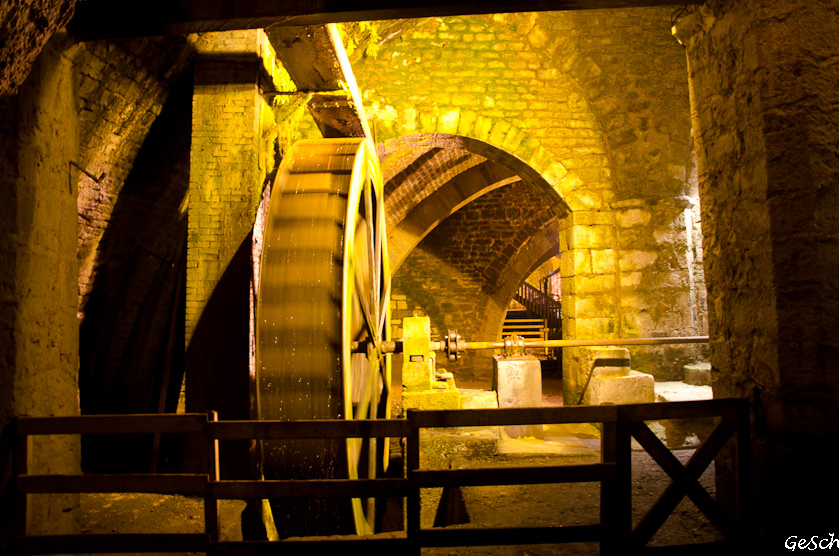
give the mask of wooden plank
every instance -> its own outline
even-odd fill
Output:
[[[365,137],[364,127],[356,112],[354,106],[348,99],[332,95],[313,95],[307,106],[321,133],[324,138],[357,137]]]
[[[266,33],[280,60],[299,90],[310,92],[338,92],[343,94],[313,95],[308,102],[308,107],[324,138],[353,137],[372,137],[364,113],[361,96],[348,59],[339,35],[333,25],[318,24],[298,27],[268,27]],[[351,100],[347,98],[344,88],[349,92]]]
[[[312,92],[341,91],[340,82],[343,78],[338,58],[324,24],[291,27],[277,26],[266,28],[265,32],[283,66],[288,72],[298,90]]]
[[[25,435],[85,434],[124,434],[165,433],[194,433],[203,431],[207,423],[207,414],[134,414],[130,415],[94,415],[59,417],[19,417],[18,434]]]
[[[301,480],[229,481],[211,482],[208,487],[214,498],[225,499],[248,499],[294,497],[334,498],[361,497],[400,497],[408,495],[411,490],[411,482],[406,479],[335,479]]]
[[[424,547],[471,546],[497,546],[521,544],[534,544],[580,542],[599,542],[611,530],[607,527],[596,525],[540,527],[480,528],[446,529],[421,529],[416,534],[419,543]]]
[[[106,534],[90,535],[62,535],[32,536],[16,539],[16,553],[21,554],[118,553],[159,552],[205,552],[208,544],[206,535],[202,534]]]
[[[722,399],[657,403],[635,404],[620,405],[621,410],[627,418],[636,421],[688,418],[695,418],[721,416],[734,416],[743,402],[739,399]]]
[[[587,406],[536,408],[467,409],[463,410],[438,410],[434,411],[416,410],[408,410],[415,420],[416,426],[423,428],[479,426],[489,426],[523,424],[580,423],[590,423],[616,421],[616,406],[610,406]]]
[[[340,538],[312,538],[290,539],[279,541],[247,541],[214,543],[210,548],[209,554],[221,556],[274,556],[278,554],[293,556],[297,555],[308,556],[317,553],[323,554],[324,552],[339,554],[348,550],[354,553],[362,553],[366,556],[393,556],[397,554],[404,554],[409,547],[409,543],[404,532],[398,532],[366,537],[350,536],[344,536]]]
[[[616,475],[616,465],[612,463],[600,463],[559,466],[494,468],[474,469],[424,470],[415,472],[412,477],[421,488],[428,488],[450,486],[472,486],[561,483],[584,482],[595,482],[614,479]]]
[[[372,420],[317,420],[295,421],[275,421],[237,420],[212,422],[207,425],[208,434],[220,440],[252,439],[256,438],[269,439],[345,438],[388,437],[404,437],[409,435],[411,430],[410,425],[406,419],[374,419]]]
[[[205,494],[208,476],[199,474],[116,474],[114,475],[24,475],[18,477],[19,492],[38,493],[90,493],[133,492],[171,494]]]
[[[675,0],[535,0],[520,2],[505,0],[486,0],[479,2],[432,0],[412,0],[396,3],[387,3],[377,0],[345,1],[325,0],[294,0],[279,2],[273,0],[229,1],[207,2],[203,0],[127,0],[121,3],[110,0],[87,0],[78,4],[68,28],[79,40],[96,40],[159,35],[264,28],[274,25],[315,25],[335,22],[447,16],[514,12],[576,10],[662,6],[683,6],[685,1]]]

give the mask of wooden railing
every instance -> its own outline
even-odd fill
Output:
[[[524,281],[515,294],[514,299],[522,305],[529,311],[545,321],[549,331],[548,335],[550,339],[557,339],[560,337],[561,325],[561,306],[560,302],[555,300],[547,293],[536,288]]]
[[[16,419],[16,554],[131,552],[204,552],[210,554],[277,554],[306,554],[330,548],[364,550],[366,554],[419,554],[422,547],[582,542],[600,542],[602,554],[688,554],[692,550],[740,551],[749,542],[749,444],[747,400],[720,399],[696,402],[520,409],[409,411],[407,419],[348,421],[217,421],[215,414],[56,417]],[[219,479],[218,440],[265,438],[355,438],[359,437],[406,437],[407,477],[366,480],[284,480],[232,481]],[[220,541],[219,499],[256,499],[292,497],[362,497],[383,496],[407,498],[407,530],[397,535],[268,541]],[[420,489],[437,487],[556,483],[601,482],[601,523],[593,525],[540,527],[470,528],[422,528],[420,524]],[[602,423],[601,462],[581,465],[434,470],[420,468],[420,430],[429,428],[554,423]],[[27,534],[27,504],[30,493],[147,492],[196,495],[204,498],[206,531],[202,534],[98,534],[33,536]],[[206,440],[209,475],[96,475],[92,476],[32,475],[28,472],[32,436],[52,434],[115,434],[128,433],[201,433]],[[688,496],[719,530],[726,540],[703,545],[645,548],[651,538],[684,496]],[[671,485],[637,526],[632,527],[631,437],[640,443],[672,479]],[[684,467],[647,427],[644,421],[721,416],[719,424]],[[736,507],[730,515],[696,481],[730,438],[735,441]]]

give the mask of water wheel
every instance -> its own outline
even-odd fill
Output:
[[[256,316],[256,415],[265,420],[349,419],[389,418],[390,414],[390,360],[381,351],[381,342],[389,340],[389,273],[381,175],[373,144],[365,138],[300,141],[284,157],[271,194],[264,238]],[[261,447],[262,472],[266,479],[309,479],[372,478],[385,470],[388,458],[387,439],[263,441]],[[274,521],[281,537],[373,532],[375,500],[330,498],[270,500]],[[359,354],[350,349],[354,342],[364,347]]]

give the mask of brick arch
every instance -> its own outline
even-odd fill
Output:
[[[378,146],[379,158],[384,161],[392,153],[400,148],[417,147],[433,147],[465,150],[511,168],[523,178],[534,184],[544,195],[546,200],[560,217],[583,206],[574,207],[575,201],[569,202],[564,198],[575,190],[585,188],[586,183],[576,172],[570,170],[535,137],[504,120],[491,118],[472,112],[462,114],[457,108],[445,119],[434,113],[418,112],[419,121],[428,122],[422,132],[395,137],[381,142]],[[468,122],[460,124],[461,118]]]
[[[568,173],[562,163],[551,159],[538,142],[528,140],[529,146],[525,147],[521,138],[506,142],[513,152],[478,138],[435,132],[408,135],[388,140],[378,146],[379,155],[385,165],[388,158],[399,150],[409,148],[446,148],[469,152],[487,160],[455,175],[435,190],[426,194],[411,207],[387,230],[392,270],[396,271],[414,247],[443,220],[473,200],[495,189],[519,181],[527,181],[536,187],[558,218],[566,218],[572,210],[557,191],[562,187],[562,180]],[[487,129],[487,138],[493,137],[492,129],[499,129],[495,136],[500,137],[503,131],[509,137],[516,137],[520,131],[505,124],[488,121],[481,125]],[[530,155],[528,163],[522,157]],[[531,163],[539,164],[535,168]],[[503,146],[506,141],[499,141]]]

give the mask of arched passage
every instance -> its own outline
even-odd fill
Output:
[[[553,185],[540,172],[507,151],[477,139],[446,134],[417,134],[388,141],[379,146],[388,206],[388,234],[394,278],[395,305],[394,310],[395,335],[399,336],[401,319],[419,309],[431,317],[432,327],[437,335],[452,327],[472,340],[495,339],[500,332],[507,306],[518,285],[547,257],[560,251],[559,223],[567,221],[572,213]],[[463,362],[452,369],[462,376],[487,379],[492,375],[490,353],[468,353]]]

